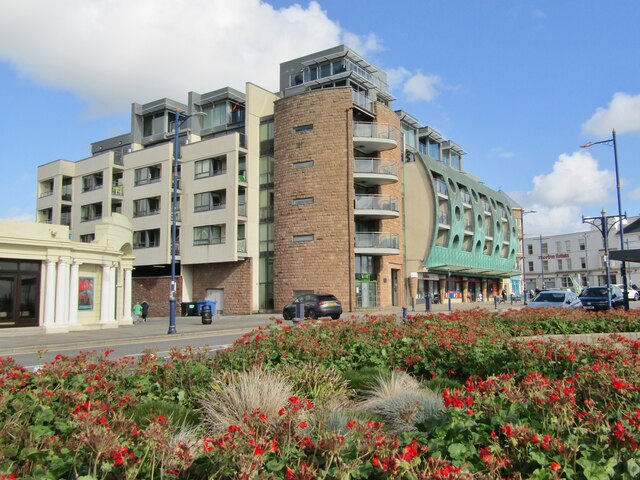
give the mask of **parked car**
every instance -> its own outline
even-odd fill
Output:
[[[540,292],[532,299],[528,305],[529,308],[580,308],[583,306],[581,301],[577,294],[573,292],[564,290],[544,290]]]
[[[595,287],[588,287],[583,289],[579,297],[583,305],[583,308],[589,310],[606,310],[609,308],[608,303],[608,292],[606,286],[599,286]],[[613,308],[622,308],[624,303],[622,291],[615,285],[611,285],[611,304]]]
[[[635,285],[629,285],[627,286],[628,296],[629,300],[638,301],[640,298],[640,293]],[[616,286],[622,291],[624,292],[624,285],[622,284],[617,284]]]
[[[304,317],[314,319],[321,317],[328,316],[334,319],[339,319],[343,311],[340,301],[333,294],[306,294],[297,297],[290,303],[285,306],[283,310],[283,319],[290,320],[296,317],[296,307],[303,303],[304,311]]]

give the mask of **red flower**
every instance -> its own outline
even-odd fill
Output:
[[[357,423],[356,420],[352,419],[350,419],[347,424],[346,427],[348,429],[353,429],[353,428],[356,424]]]
[[[302,429],[303,429],[307,428],[308,424],[305,422],[303,421],[299,423],[299,427]]]
[[[553,471],[555,471],[561,468],[561,465],[555,462],[551,462],[550,465],[550,469]]]
[[[254,449],[253,455],[261,455],[265,452],[264,451],[261,445],[257,445]]]

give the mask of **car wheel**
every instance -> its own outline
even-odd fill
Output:
[[[340,317],[340,315],[338,314],[334,315],[331,315],[331,318],[334,320],[338,320]]]
[[[286,320],[291,320],[293,317],[294,316],[287,311],[288,310],[283,310],[283,318]]]
[[[315,310],[313,309],[309,309],[308,314],[307,312],[307,317],[311,319],[317,319],[317,314]]]

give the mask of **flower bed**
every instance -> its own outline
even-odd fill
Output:
[[[527,310],[498,313],[480,309],[448,315],[416,315],[399,324],[394,316],[291,326],[277,323],[244,336],[229,350],[214,356],[201,349],[173,350],[170,362],[148,353],[140,359],[110,360],[109,353],[86,353],[72,358],[61,356],[34,374],[6,359],[0,360],[0,478],[50,479],[199,478],[433,478],[577,478],[640,478],[640,342],[614,335],[620,331],[640,331],[640,315],[634,312],[597,313]],[[591,345],[566,341],[518,340],[516,336],[586,333],[615,333]],[[389,372],[406,372],[405,376],[387,378]]]

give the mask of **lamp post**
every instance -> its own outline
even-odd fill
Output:
[[[613,227],[619,224],[622,226],[623,217],[616,215],[606,216],[606,211],[603,207],[600,217],[582,217],[582,222],[595,226],[599,230],[603,237],[603,241],[605,254],[605,264],[606,282],[608,294],[608,307],[611,308],[611,280],[609,264],[609,254],[608,237],[609,233]],[[614,221],[610,223],[610,219],[614,219]]]
[[[595,142],[590,142],[580,147],[583,148],[588,148],[594,145],[601,144],[613,145],[616,184],[618,215],[619,221],[622,221],[623,215],[621,205],[620,182],[619,175],[617,149],[616,134],[615,129],[612,132],[612,138],[606,140]],[[629,311],[628,283],[626,273],[626,262],[622,259],[621,264],[620,273],[622,277],[623,285],[623,295],[624,309]],[[620,226],[620,249],[622,253],[625,249],[624,230],[622,223]]]
[[[523,210],[522,208],[521,213],[521,234],[522,238],[521,242],[522,256],[522,267],[523,289],[523,297],[524,305],[527,305],[527,293],[526,282],[525,263],[525,259],[524,236],[524,215],[531,213],[538,213],[532,210],[528,211]]]
[[[171,280],[169,296],[169,325],[168,334],[176,334],[176,274],[176,254],[177,232],[177,207],[178,203],[177,199],[179,160],[179,131],[182,124],[192,116],[206,116],[205,112],[197,112],[190,115],[183,114],[176,107],[174,130],[175,130],[174,141],[174,145],[172,189],[172,218],[171,241]]]
[[[544,290],[544,266],[543,251],[542,234],[539,235],[540,253],[541,273],[541,290]]]
[[[450,269],[447,269],[447,289],[448,307],[448,311],[451,311],[451,293],[450,295],[451,289],[451,274]]]

